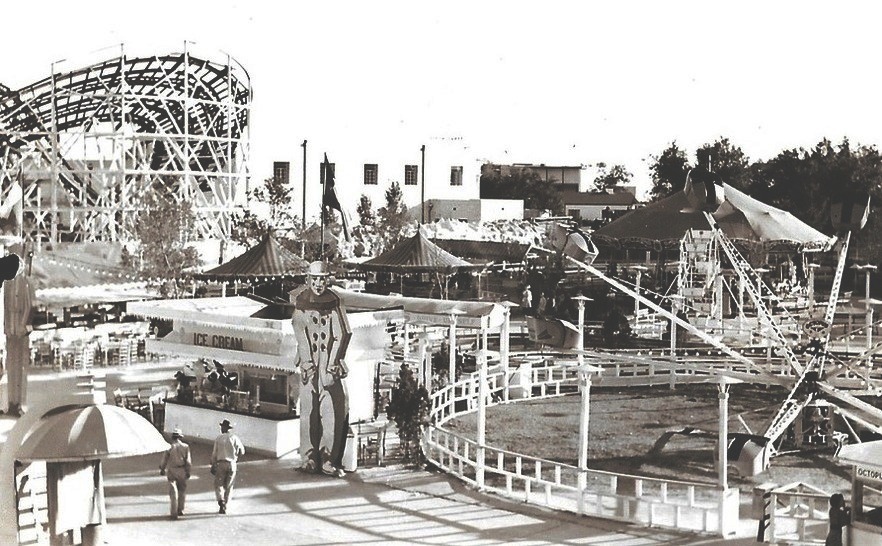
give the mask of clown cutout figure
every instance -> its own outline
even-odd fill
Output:
[[[301,416],[300,423],[300,454],[303,461],[303,469],[314,472],[319,470],[328,475],[343,476],[342,461],[348,427],[348,402],[343,380],[348,373],[344,358],[351,336],[351,332],[345,310],[338,295],[328,289],[329,275],[327,264],[317,261],[310,264],[307,274],[307,288],[296,297],[292,320],[295,331],[302,386],[300,393]]]

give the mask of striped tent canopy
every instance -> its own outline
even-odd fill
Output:
[[[359,269],[367,271],[381,271],[401,273],[429,273],[433,272],[452,273],[462,268],[474,268],[479,267],[451,254],[432,242],[419,230],[414,236],[401,242],[393,248],[374,258],[358,265]]]
[[[243,279],[254,279],[272,277],[301,275],[307,266],[307,262],[281,245],[277,239],[271,234],[266,234],[260,243],[233,259],[210,270],[194,276],[201,279],[224,280]]]

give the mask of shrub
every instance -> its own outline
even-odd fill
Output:
[[[403,363],[400,369],[396,386],[392,389],[390,402],[386,410],[388,418],[395,422],[403,449],[405,461],[420,463],[422,458],[420,443],[422,427],[429,423],[429,397],[426,389],[418,384],[413,372],[408,365]]]

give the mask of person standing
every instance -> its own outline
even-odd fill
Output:
[[[544,317],[546,313],[548,301],[544,292],[541,292],[539,300],[537,310],[537,315],[540,317]]]
[[[828,512],[829,516],[829,531],[825,541],[825,546],[843,546],[842,529],[850,523],[850,511],[847,507],[844,498],[841,493],[832,494],[829,500],[830,507]]]
[[[531,290],[531,285],[527,284],[524,289],[522,293],[521,305],[523,309],[525,315],[529,315],[532,311],[533,301],[533,296]]]
[[[172,434],[172,441],[167,451],[164,452],[160,468],[160,475],[167,476],[170,502],[170,519],[176,519],[184,514],[186,495],[187,481],[190,477],[192,460],[189,445],[183,442],[183,435],[180,428],[175,428]]]
[[[233,486],[236,474],[238,457],[245,453],[245,448],[241,441],[234,433],[230,432],[233,426],[229,420],[225,419],[220,424],[221,434],[215,438],[211,458],[211,472],[214,477],[215,492],[220,514],[225,514]]]
[[[21,416],[25,409],[27,390],[27,377],[30,364],[30,338],[34,293],[28,275],[24,273],[24,262],[18,255],[24,253],[22,245],[13,245],[14,252],[2,258],[6,265],[17,263],[17,271],[13,279],[4,282],[0,281],[3,286],[4,318],[4,329],[6,344],[6,354],[3,364],[8,377],[8,415]]]

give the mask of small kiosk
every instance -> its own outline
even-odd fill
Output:
[[[839,459],[852,465],[851,522],[847,529],[847,537],[845,544],[856,546],[882,546],[882,440],[843,446],[838,455]]]
[[[192,357],[203,362],[193,367],[192,391],[166,400],[165,429],[181,427],[189,437],[212,441],[217,436],[219,422],[227,418],[236,423],[238,433],[246,447],[278,457],[297,450],[299,446],[299,391],[301,384],[296,359],[296,342],[291,321],[276,307],[244,297],[229,297],[154,301],[129,303],[127,313],[172,322],[172,330],[161,339],[148,340],[146,350],[150,352]],[[400,310],[349,312],[349,322],[353,332],[353,340],[347,358],[351,364],[347,382],[351,423],[373,419],[374,393],[373,386],[377,363],[382,359],[388,337],[384,334],[388,321],[403,318]],[[209,387],[208,378],[219,363],[224,371],[238,374],[238,387],[223,393]]]

